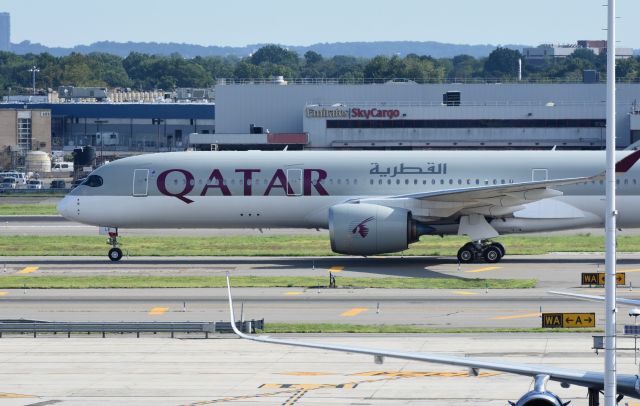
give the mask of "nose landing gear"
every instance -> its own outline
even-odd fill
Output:
[[[119,244],[117,240],[118,232],[117,228],[113,228],[115,229],[110,229],[108,233],[109,237],[106,243],[113,247],[108,251],[108,256],[110,260],[115,262],[120,260],[122,258],[123,254],[122,250],[119,248]]]
[[[469,263],[481,259],[488,263],[498,263],[506,253],[504,246],[497,242],[492,242],[488,240],[479,241],[469,242],[459,249],[457,256],[460,263]]]

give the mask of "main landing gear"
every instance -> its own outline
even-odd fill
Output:
[[[503,245],[497,242],[493,242],[486,240],[470,242],[459,249],[457,256],[460,263],[467,263],[481,259],[488,263],[496,263],[500,261],[505,254],[505,249]]]
[[[108,256],[110,260],[115,262],[120,260],[122,258],[123,254],[122,250],[119,248],[119,244],[117,240],[118,234],[118,228],[111,228],[108,233],[109,237],[106,243],[113,247],[108,251]]]

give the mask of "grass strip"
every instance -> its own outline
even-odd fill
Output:
[[[250,235],[207,237],[172,237],[126,236],[126,230],[120,240],[124,252],[134,256],[328,256],[337,255],[330,250],[329,238],[325,235]],[[0,241],[0,255],[23,256],[78,255],[105,256],[108,249],[103,236],[15,236],[4,236]],[[504,244],[509,255],[528,254],[545,254],[551,252],[604,252],[604,237],[583,234],[572,236],[500,236],[499,241]],[[412,245],[410,249],[394,255],[415,256],[454,256],[467,239],[463,237],[450,237],[442,238],[429,236]],[[618,252],[637,252],[640,245],[640,236],[618,236],[617,241]]]
[[[58,213],[55,205],[45,204],[0,204],[0,215],[57,215]]]
[[[567,332],[584,333],[598,333],[604,330],[595,328],[581,329],[561,328],[557,329],[539,328],[434,328],[411,325],[365,325],[321,323],[313,324],[265,323],[265,329],[258,331],[271,334],[280,333],[382,333],[413,334],[428,333],[432,334],[469,333],[548,333],[552,332],[563,333]]]
[[[0,277],[0,289],[17,289],[21,288],[38,289],[77,289],[100,288],[221,288],[226,287],[226,278],[221,276],[151,276],[147,275],[135,276],[41,276],[31,275],[27,276],[9,275]],[[452,289],[473,289],[477,288],[508,289],[533,288],[537,281],[533,279],[469,279],[447,278],[358,278],[340,277],[338,281],[340,287],[377,288]],[[233,287],[252,287],[256,288],[285,287],[310,288],[327,285],[328,277],[285,277],[238,276],[233,278]]]

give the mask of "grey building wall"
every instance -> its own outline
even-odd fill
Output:
[[[0,15],[0,51],[10,51],[10,14],[3,11]]]
[[[216,87],[216,133],[248,133],[250,124],[261,126],[271,132],[304,132],[304,106],[310,104],[330,105],[341,102],[348,105],[365,104],[376,106],[407,104],[437,105],[441,103],[443,93],[450,91],[461,91],[462,103],[459,110],[448,110],[448,114],[453,114],[459,118],[478,117],[490,119],[509,118],[522,113],[522,105],[529,105],[539,109],[552,103],[554,108],[546,110],[548,114],[558,118],[605,118],[605,84],[434,84],[424,85],[403,83],[398,84],[348,85],[281,85],[273,84],[245,85],[220,85]],[[640,99],[640,84],[617,84],[617,130],[618,146],[623,147],[630,144],[629,114],[635,101]],[[345,135],[343,130],[336,138],[343,141]],[[439,113],[443,111],[435,109],[427,114]],[[328,136],[323,143],[332,142]],[[480,132],[475,135],[479,137],[485,136]],[[455,133],[447,135],[456,137]]]

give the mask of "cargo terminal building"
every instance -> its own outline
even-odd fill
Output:
[[[216,134],[193,135],[189,144],[199,149],[209,149],[213,143],[217,149],[244,149],[263,145],[273,149],[274,144],[285,143],[291,148],[318,149],[348,148],[361,149],[488,148],[533,148],[604,149],[606,134],[605,85],[599,83],[543,84],[417,84],[410,82],[391,82],[384,84],[365,85],[268,83],[260,84],[223,84],[216,86]],[[617,87],[617,143],[622,148],[640,140],[640,84],[620,83]]]

